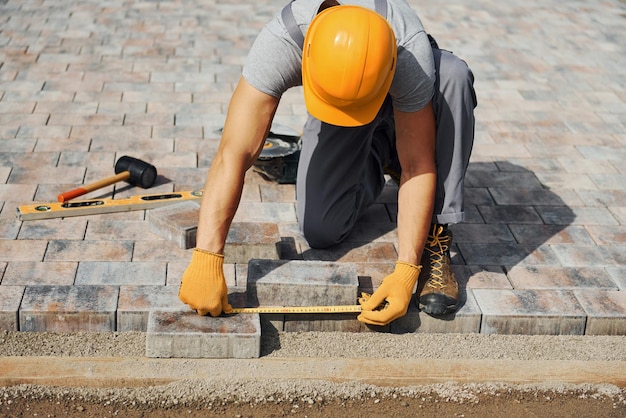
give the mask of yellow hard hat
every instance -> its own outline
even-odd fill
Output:
[[[395,36],[390,25],[381,15],[364,7],[349,5],[341,5],[328,8],[317,15],[311,23],[305,37],[302,64],[302,74],[305,103],[310,114],[324,122],[340,126],[361,126],[371,122],[379,110],[387,94],[395,72],[397,51]]]

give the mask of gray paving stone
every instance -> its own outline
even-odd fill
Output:
[[[329,305],[356,305],[358,286],[357,267],[349,263],[335,263],[319,261],[279,260],[250,260],[248,267],[247,289],[249,306],[306,306]]]
[[[625,191],[626,189],[626,174],[590,174],[589,176],[593,182],[597,185],[599,189],[610,189]]]
[[[460,223],[449,226],[453,234],[453,242],[457,243],[461,242],[478,243],[493,243],[495,244],[505,242],[514,243],[515,239],[508,225],[502,224],[482,224]]]
[[[582,335],[585,331],[586,314],[572,292],[560,290],[517,290],[473,289],[474,296],[482,313],[481,334],[518,334],[533,335],[537,334],[556,335]]]
[[[233,222],[228,232],[224,253],[226,261],[231,263],[246,262],[252,258],[279,259],[278,244],[280,240],[277,225],[273,223],[255,222]],[[174,243],[183,249],[195,248],[200,204],[196,202],[187,201],[147,211],[147,217],[150,227],[150,231],[157,235]]]
[[[563,265],[568,266],[577,266],[581,267],[590,266],[595,266],[614,267],[626,265],[626,245],[585,246],[559,244],[550,246]]]
[[[626,207],[626,191],[616,190],[578,190],[577,193],[581,197],[585,204],[585,206],[600,207],[608,206],[609,207]]]
[[[603,146],[597,146],[581,145],[576,148],[586,159],[598,161],[607,160],[622,162],[626,160],[626,152],[623,148],[619,148]]]
[[[472,289],[484,288],[499,289],[511,289],[513,288],[506,274],[501,266],[475,266],[453,265],[452,268],[459,283],[466,283],[467,288]]]
[[[489,191],[498,205],[523,205],[554,206],[564,206],[563,198],[550,190],[533,188],[529,189],[506,187],[490,187]],[[569,204],[582,202],[574,191],[568,191],[569,197]]]
[[[622,224],[622,225],[626,224],[626,207],[610,207],[609,209],[615,218],[619,220],[620,224]]]
[[[618,223],[608,210],[604,208],[589,208],[558,206],[547,206],[545,207],[536,207],[537,211],[546,224],[568,225],[572,224],[579,225],[617,225]]]
[[[372,263],[368,262],[358,263],[353,263],[356,265],[357,269],[359,285],[359,296],[361,292],[372,293],[379,287],[385,277],[393,272],[395,267],[395,261],[392,262],[388,262]]]
[[[135,241],[132,254],[132,262],[147,261],[176,262],[183,260],[190,260],[192,252],[192,250],[184,250],[173,244],[162,240],[155,239],[153,240],[149,240]]]
[[[529,189],[542,189],[541,184],[533,173],[527,172],[512,171],[508,172],[504,171],[497,171],[493,172],[489,171],[468,171],[466,178],[466,187],[510,187],[514,183],[518,188]]]
[[[606,270],[616,284],[620,290],[626,290],[626,267],[609,267],[611,268],[606,268]]]
[[[457,245],[467,265],[508,265],[510,266],[519,264],[528,265],[560,265],[559,260],[554,253],[553,246],[540,246],[526,245],[510,243],[500,243],[496,245],[490,244],[477,244],[459,243]]]
[[[579,267],[531,266],[514,266],[508,270],[508,277],[515,289],[578,289],[583,288],[613,290],[618,289],[608,273],[603,268]]]
[[[0,184],[0,201],[13,201],[16,197],[21,196],[25,196],[27,197],[34,196],[37,188],[37,184]],[[15,212],[13,212],[9,215],[15,216]],[[26,204],[25,202],[20,204]],[[11,209],[12,211],[15,209]]]
[[[598,188],[589,175],[585,174],[567,173],[537,173],[537,176],[540,182],[546,187],[552,188],[571,189],[577,190],[582,189],[596,189]]]
[[[18,311],[25,290],[25,286],[0,285],[0,331],[19,331],[19,322]]]
[[[251,260],[248,265],[247,306],[288,306],[355,305],[358,293],[358,279],[355,265],[347,263],[334,263],[315,261],[293,261]],[[264,327],[269,326],[273,329],[289,332],[310,331],[330,331],[357,332],[361,327],[354,314],[273,314],[262,316]]]
[[[361,324],[356,318],[358,314],[354,313],[335,313],[331,314],[285,314],[283,318],[284,323],[283,332],[359,332],[361,328]],[[277,316],[276,320],[281,320]]]
[[[266,185],[260,185],[260,197],[263,202],[295,202],[296,198],[295,185],[271,184]]]
[[[557,160],[563,165],[567,172],[574,173],[617,173],[616,169],[611,164],[607,164],[606,160],[600,161],[582,158],[561,158]]]
[[[477,206],[472,205],[470,206],[466,206],[465,209],[465,222],[469,223],[470,224],[484,224],[485,222]]]
[[[397,252],[394,244],[389,242],[357,243],[346,243],[344,242],[325,249],[315,249],[303,247],[302,256],[304,260],[315,260],[350,263],[376,263],[395,262],[397,259]]]
[[[149,227],[143,219],[132,220],[128,219],[124,220],[105,218],[107,219],[90,219],[87,226],[87,230],[85,236],[86,240],[148,240],[153,240],[154,238],[149,232]]]
[[[182,302],[178,298],[179,286],[136,286],[120,286],[116,322],[116,330],[120,332],[133,331],[146,332],[148,327],[149,312],[153,310],[180,308],[184,310]]]
[[[246,263],[251,259],[280,259],[279,245],[281,241],[277,224],[273,223],[256,222],[233,222],[226,238],[226,246],[224,250],[225,261],[231,263]]]
[[[265,202],[261,203],[255,202],[247,202],[244,204],[240,205],[238,210],[232,222],[270,222],[274,223],[291,222],[297,222],[294,203],[278,202]]]
[[[495,164],[498,169],[503,171],[522,172],[563,172],[564,168],[560,163],[560,159],[557,161],[551,158],[507,158],[507,161],[497,161]],[[530,141],[536,141],[536,137],[532,137]],[[512,139],[515,141],[520,140],[517,137]],[[525,188],[522,193],[528,192]]]
[[[483,205],[481,206],[494,205],[495,202],[489,191],[489,189],[485,187],[484,188],[474,187],[465,187],[465,196],[466,204],[471,205]]]
[[[195,247],[200,204],[192,201],[185,201],[146,211],[146,216],[149,226],[149,230],[156,235],[167,240],[171,241],[182,249],[186,249]]]
[[[55,262],[21,261],[13,261],[8,264],[1,283],[4,285],[29,285],[33,286],[42,285],[73,285],[75,279],[78,262]]]
[[[6,183],[8,178],[9,178],[9,174],[11,174],[11,167],[0,167],[0,182],[5,183]]]
[[[259,314],[244,314],[213,318],[206,316],[201,316],[189,310],[185,311],[175,310],[152,310],[149,316],[146,340],[146,357],[173,358],[177,357],[186,358],[258,358],[260,354],[261,330]]]
[[[166,279],[166,263],[162,262],[95,262],[87,261],[79,263],[74,284],[79,285],[106,285],[110,286],[123,285],[165,285]]]
[[[541,217],[538,214],[535,207],[531,206],[520,206],[508,205],[506,206],[479,206],[478,208],[482,216],[486,223],[495,224],[543,224]]]
[[[490,144],[487,146],[483,144],[476,144],[474,151],[484,155],[491,156],[495,158],[504,158],[508,157],[523,158],[527,158],[532,157],[528,149],[522,144]],[[521,113],[512,111],[503,116],[511,119],[515,117],[518,121]],[[480,117],[485,121],[486,121],[490,118],[483,113]],[[496,117],[502,117],[501,113]]]
[[[420,311],[416,306],[413,300],[406,315],[392,322],[389,326],[389,331],[393,333],[404,333],[408,332],[427,333],[479,333],[481,326],[481,312],[471,290],[467,290],[462,288],[460,294],[460,306],[458,311],[452,314],[434,317]]]
[[[81,240],[53,240],[49,242],[44,261],[131,261],[131,256],[133,249],[133,241],[97,241],[93,240],[89,241]]]
[[[539,225],[509,224],[508,227],[513,234],[518,243],[527,245],[558,244],[563,244],[594,245],[594,241],[587,230],[583,226],[561,225]]]
[[[71,218],[65,219],[53,219],[24,222],[20,230],[18,237],[20,239],[83,239],[87,225],[87,221],[83,219]]]
[[[589,232],[594,240],[598,245],[622,245],[626,244],[626,225],[614,226],[598,226],[590,225],[586,227]]]
[[[119,289],[112,286],[27,286],[19,311],[19,325],[21,331],[36,332],[77,332],[81,331],[98,332],[115,332],[115,318]]]
[[[41,261],[43,258],[48,245],[48,241],[42,240],[31,240],[25,241],[15,240],[17,241],[9,240],[0,240],[0,261]]]
[[[587,319],[585,335],[626,335],[626,322],[624,319],[626,316],[626,292],[622,291],[600,290],[575,290],[575,295],[587,313]]]

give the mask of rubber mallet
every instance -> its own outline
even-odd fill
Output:
[[[157,176],[157,169],[152,165],[139,159],[127,156],[121,156],[115,164],[115,171],[116,175],[75,189],[58,195],[58,202],[64,202],[70,200],[96,190],[116,183],[122,181],[127,181],[130,185],[139,186],[143,188],[150,188],[154,183]]]

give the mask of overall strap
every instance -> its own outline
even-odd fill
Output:
[[[285,26],[290,35],[296,44],[302,49],[304,42],[304,37],[300,29],[295,20],[291,7],[293,0],[283,8],[281,14],[282,19]]]
[[[281,12],[281,16],[284,24],[289,34],[297,45],[302,49],[304,42],[304,37],[301,31],[294,18],[291,6],[292,6],[293,0],[283,8]],[[387,0],[375,0],[375,11],[379,14],[386,19],[387,17]]]
[[[387,19],[387,0],[375,0],[375,11],[383,17],[383,18]]]

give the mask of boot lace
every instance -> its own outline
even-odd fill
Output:
[[[430,253],[429,257],[431,273],[427,286],[437,289],[443,289],[447,286],[443,277],[444,257],[449,248],[451,239],[450,235],[443,235],[444,227],[440,225],[434,225],[433,228],[432,235],[429,235],[427,239],[427,244],[424,249]]]

